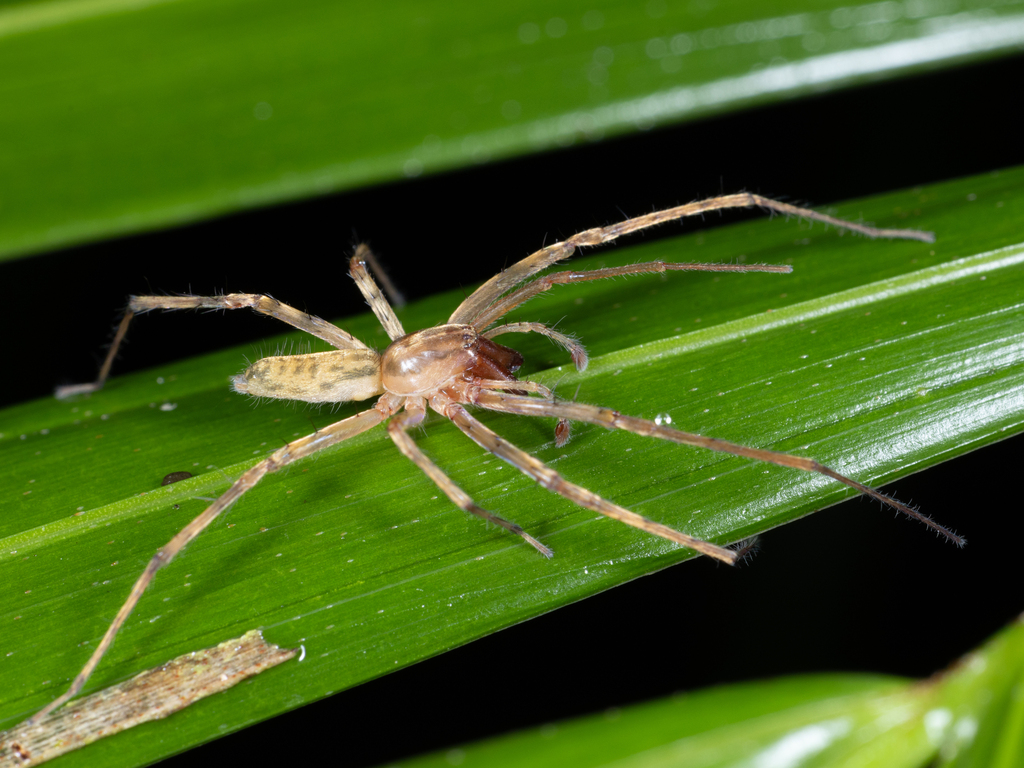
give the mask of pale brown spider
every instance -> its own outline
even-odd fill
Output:
[[[587,366],[586,350],[570,337],[538,322],[495,325],[508,312],[556,284],[675,270],[790,272],[789,266],[649,262],[620,267],[551,273],[530,282],[524,282],[549,266],[569,257],[577,247],[597,245],[656,224],[717,209],[754,206],[818,221],[877,237],[911,238],[931,243],[933,234],[914,230],[880,229],[846,221],[751,194],[736,194],[688,204],[586,231],[542,249],[490,279],[463,301],[446,324],[407,334],[366,267],[369,250],[360,245],[350,262],[350,274],[392,341],[382,355],[338,327],[262,295],[242,294],[208,297],[133,296],[96,383],[60,388],[58,398],[90,392],[102,387],[132,314],[157,309],[251,309],[277,318],[336,347],[334,351],[262,358],[233,379],[234,391],[255,396],[332,403],[379,398],[371,408],[290,443],[250,468],[221,496],[154,555],[92,655],[67,692],[36,714],[36,719],[58,707],[79,692],[158,571],[266,474],[388,421],[387,431],[402,453],[418,465],[458,507],[522,537],[547,558],[553,552],[521,528],[481,508],[418,449],[408,431],[424,422],[428,406],[454,423],[469,438],[547,488],[584,507],[732,565],[740,554],[735,550],[705,542],[636,514],[568,481],[534,457],[502,439],[470,414],[466,404],[506,413],[557,418],[556,441],[565,442],[570,421],[580,421],[825,475],[879,500],[922,522],[960,545],[964,540],[911,508],[810,459],[696,435],[596,406],[557,400],[546,386],[514,377],[524,360],[518,352],[493,342],[494,337],[512,333],[540,333],[566,348],[579,371]]]

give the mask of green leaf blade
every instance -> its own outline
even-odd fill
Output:
[[[687,694],[460,747],[403,763],[408,766],[450,765],[454,761],[467,768],[521,765],[642,768],[683,765],[699,768],[722,768],[752,764],[817,766],[836,765],[857,755],[856,765],[920,766],[934,750],[916,718],[921,714],[922,701],[908,691],[905,682],[897,678],[850,675],[821,675],[739,684]],[[881,752],[886,762],[864,757],[871,752]]]
[[[626,1],[597,8],[571,0],[499,7],[467,3],[393,3],[381,8],[322,1],[288,8],[266,0],[156,3],[64,0],[8,5],[0,10],[0,59],[6,108],[0,122],[0,256],[9,257],[200,219],[232,211],[553,148],[936,66],[1013,52],[1024,38],[1024,19],[1018,3],[994,4],[967,13],[950,14],[943,4],[914,6],[906,14],[872,3],[740,3],[709,9],[665,6],[663,15]]]
[[[736,768],[753,765],[850,766],[861,768],[985,765],[1001,768],[1018,765],[1022,753],[1020,680],[1024,662],[1024,627],[1019,620],[941,674],[922,682],[867,675],[808,675],[716,687],[464,745],[401,763],[409,768],[455,764],[472,768],[496,768],[507,765],[643,768],[684,765],[690,768]]]
[[[710,275],[571,286],[520,311],[523,319],[566,322],[596,354],[591,370],[577,378],[562,354],[543,338],[514,339],[531,366],[524,372],[579,398],[647,418],[667,413],[680,428],[812,456],[863,481],[878,483],[1021,430],[1024,419],[1024,374],[1019,331],[1022,273],[1012,213],[1022,205],[1020,170],[860,202],[839,212],[889,223],[894,211],[922,210],[902,222],[939,231],[939,243],[871,242],[769,220],[582,258],[577,267],[655,259],[794,261],[794,276],[740,275],[730,283]],[[415,439],[482,506],[517,522],[557,552],[547,562],[515,539],[459,512],[377,429],[267,479],[160,574],[90,683],[93,690],[181,654],[261,626],[270,642],[307,649],[306,656],[177,715],[71,758],[98,765],[146,762],[284,711],[690,557],[691,553],[592,514],[541,490],[435,417]],[[253,407],[226,387],[250,350],[234,350],[116,379],[103,391],[75,403],[40,402],[6,410],[0,452],[4,537],[0,542],[0,582],[9,586],[0,609],[8,651],[1,717],[16,722],[52,699],[78,669],[153,552],[249,465],[297,435],[356,411],[356,404],[317,412],[281,403]],[[582,425],[566,449],[554,447],[551,421],[483,416],[498,432],[583,486],[668,525],[723,543],[781,524],[850,495],[844,488],[820,478]],[[429,325],[450,312],[460,298],[449,294],[410,306],[400,316],[408,329]],[[367,342],[378,343],[373,318],[361,315],[342,324]],[[160,489],[162,475],[184,469],[198,477]],[[982,207],[965,203],[969,191]]]

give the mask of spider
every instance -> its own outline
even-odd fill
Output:
[[[265,357],[232,379],[233,390],[250,396],[298,400],[315,404],[377,399],[372,407],[286,445],[244,472],[230,488],[153,556],[95,650],[68,690],[34,716],[33,721],[62,705],[80,691],[158,571],[267,474],[384,423],[391,439],[459,508],[519,536],[547,558],[554,553],[519,526],[480,507],[417,447],[409,432],[423,422],[430,408],[448,419],[470,439],[548,489],[581,506],[732,565],[743,552],[698,539],[623,508],[567,480],[533,456],[501,438],[472,415],[466,405],[498,412],[557,418],[556,443],[567,440],[571,421],[584,422],[828,476],[923,522],[960,546],[965,540],[906,505],[810,459],[689,433],[602,407],[556,399],[549,387],[515,377],[524,360],[517,351],[494,342],[495,337],[517,333],[540,333],[566,349],[578,370],[587,368],[587,352],[577,341],[545,324],[530,322],[497,323],[508,313],[554,285],[667,271],[792,272],[789,266],[651,262],[592,270],[554,272],[530,281],[539,272],[569,257],[578,247],[599,245],[657,224],[724,208],[756,207],[821,222],[871,236],[934,241],[932,233],[913,230],[878,229],[744,192],[690,203],[586,231],[537,251],[489,280],[463,301],[445,324],[408,334],[366,267],[372,256],[366,246],[357,247],[348,271],[392,342],[381,354],[337,326],[260,294],[231,294],[219,296],[133,296],[96,382],[59,388],[58,398],[100,390],[133,314],[158,309],[254,309],[329,342],[334,351]]]

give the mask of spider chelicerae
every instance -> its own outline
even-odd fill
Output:
[[[922,522],[958,545],[964,540],[908,506],[808,458],[750,447],[682,431],[606,408],[557,399],[545,385],[515,378],[524,360],[518,352],[493,341],[497,336],[537,332],[565,348],[579,371],[587,367],[587,352],[576,340],[544,324],[529,322],[498,323],[511,311],[555,285],[667,271],[790,272],[789,266],[650,262],[592,270],[552,272],[532,280],[538,273],[570,256],[577,248],[607,243],[623,235],[669,221],[725,208],[756,207],[818,221],[871,236],[934,241],[932,233],[914,230],[874,228],[744,192],[699,201],[585,231],[535,252],[487,281],[460,304],[445,324],[407,334],[367,267],[372,254],[360,245],[350,262],[349,272],[392,342],[381,354],[339,327],[260,294],[231,294],[220,296],[134,296],[131,300],[96,382],[59,388],[57,397],[85,394],[102,388],[133,314],[156,309],[254,309],[329,342],[334,351],[269,357],[258,360],[232,380],[236,393],[327,404],[378,398],[372,407],[284,446],[243,473],[232,486],[154,555],[85,666],[67,691],[34,716],[35,720],[62,705],[81,690],[155,575],[233,503],[268,474],[383,423],[399,450],[425,472],[456,506],[521,537],[545,557],[552,557],[551,550],[517,525],[480,507],[419,449],[408,432],[423,422],[430,408],[445,417],[473,441],[547,488],[586,508],[732,565],[741,552],[689,536],[617,505],[565,479],[538,459],[501,438],[472,415],[466,405],[504,413],[557,418],[556,444],[568,439],[570,422],[584,422],[824,475],[870,496]]]

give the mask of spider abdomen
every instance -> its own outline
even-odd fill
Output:
[[[262,358],[249,366],[243,373],[232,378],[234,391],[260,397],[300,400],[307,402],[339,402],[364,400],[383,393],[381,382],[381,358],[375,351],[367,349],[355,349]]]
[[[383,389],[393,394],[403,396],[429,396],[444,388],[457,379],[474,377],[515,381],[514,373],[523,364],[522,356],[514,350],[500,345],[478,334],[471,325],[449,324],[418,331],[395,340],[384,353],[381,366]]]

